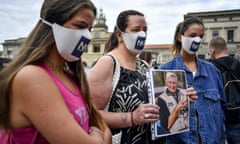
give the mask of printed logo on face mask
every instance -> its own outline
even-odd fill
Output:
[[[76,46],[71,54],[72,55],[76,57],[80,57],[84,51],[86,48],[87,50],[87,47],[90,41],[91,40],[87,38],[83,36],[82,36]]]
[[[193,41],[191,45],[190,50],[194,52],[197,52],[199,48],[199,45],[202,43],[200,42]]]
[[[137,41],[136,39],[135,49],[140,50],[142,50],[144,48],[146,37],[144,37],[138,36]]]
[[[182,40],[182,46],[185,51],[190,54],[197,54],[195,53],[199,50],[202,40],[201,38],[197,36],[198,37],[184,37],[183,35],[181,36]]]
[[[88,29],[87,28],[81,29],[75,29],[67,28],[56,23],[53,23],[53,24],[43,19],[41,19],[43,23],[48,25],[52,27],[52,29],[56,45],[57,49],[59,53],[65,60],[70,62],[74,61],[78,61],[86,48],[91,39],[91,35]]]

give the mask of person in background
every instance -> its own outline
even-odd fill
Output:
[[[117,134],[120,132],[122,133],[121,140],[121,144],[129,143],[130,144],[134,143],[137,144],[147,144],[151,143],[150,123],[159,119],[159,107],[156,105],[148,103],[148,94],[146,76],[146,72],[148,71],[148,67],[144,61],[136,57],[143,50],[146,38],[147,26],[145,18],[143,14],[135,10],[127,10],[122,12],[118,15],[114,31],[106,45],[106,54],[99,59],[88,75],[88,80],[91,92],[92,99],[96,107],[101,113],[104,118],[111,129],[113,135]],[[116,63],[118,63],[120,68],[116,88],[113,88],[113,79],[117,79],[113,76],[115,71]]]
[[[159,65],[160,64],[158,64],[156,59],[152,59],[151,64],[151,68],[154,69],[158,69]]]
[[[147,51],[145,51],[141,52],[138,56],[138,57],[146,62],[149,67],[150,68],[152,64],[152,53]]]
[[[174,37],[174,45],[173,50],[174,58],[170,61],[160,66],[159,69],[175,69],[184,70],[186,73],[187,86],[195,89],[197,93],[197,100],[190,103],[189,112],[189,123],[190,131],[170,136],[167,137],[167,144],[193,143],[194,144],[223,144],[224,142],[224,109],[226,101],[223,89],[221,74],[212,64],[204,60],[199,59],[196,54],[199,49],[204,35],[205,29],[203,22],[199,18],[195,17],[191,17],[186,19],[181,23],[177,25]]]
[[[229,55],[227,49],[226,41],[221,37],[216,37],[212,39],[209,44],[209,53],[211,57],[211,62],[221,71],[223,76],[224,76],[225,71],[230,71],[224,67],[235,68],[231,70],[238,75],[240,74],[240,62],[236,59],[230,56]],[[226,109],[225,113],[226,119],[226,130],[225,130],[227,141],[230,144],[240,144],[240,117],[239,119],[240,111],[240,107],[233,109]],[[236,93],[237,96],[240,97],[240,93]],[[234,102],[237,102],[237,99],[233,99]],[[236,66],[232,67],[233,63]],[[224,82],[224,86],[226,83],[227,82]]]
[[[160,119],[161,125],[167,133],[168,132],[177,132],[185,129],[188,127],[187,122],[188,124],[187,117],[188,115],[186,110],[187,108],[187,100],[185,97],[185,90],[177,87],[178,85],[178,81],[177,76],[175,73],[171,72],[167,72],[165,82],[166,87],[163,92],[158,97],[158,101],[157,103],[160,107]]]
[[[90,92],[82,63],[81,56],[90,41],[90,33],[89,31],[92,27],[96,14],[96,9],[93,3],[89,0],[74,0],[69,1],[57,0],[44,0],[40,14],[40,19],[37,24],[28,37],[23,46],[18,56],[5,68],[0,73],[0,127],[1,131],[0,138],[0,143],[2,144],[4,139],[3,135],[5,135],[11,143],[26,144],[35,143],[48,144],[46,143],[57,144],[111,144],[111,134],[107,126],[99,113],[95,109],[90,99]]]

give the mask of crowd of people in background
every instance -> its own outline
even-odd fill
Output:
[[[226,140],[230,144],[240,144],[240,121],[229,122],[226,113],[228,97],[224,94],[224,85],[220,68],[216,65],[216,61],[231,65],[235,59],[229,56],[225,40],[219,36],[210,41],[209,51],[211,62],[198,58],[197,53],[200,48],[205,32],[203,21],[197,17],[190,17],[177,24],[173,40],[173,59],[166,63],[158,65],[150,52],[145,52],[144,49],[148,27],[144,14],[136,10],[127,10],[121,11],[116,19],[114,30],[106,45],[104,55],[99,58],[89,70],[81,57],[90,40],[90,31],[96,16],[96,6],[89,0],[64,1],[60,0],[44,0],[40,14],[40,18],[36,25],[23,45],[20,54],[6,66],[0,65],[0,144],[17,143],[21,144],[30,143],[58,143],[117,144],[153,144],[180,144],[184,143],[203,144],[224,144]],[[153,140],[151,136],[151,123],[158,121],[162,115],[163,101],[156,104],[149,103],[146,74],[151,68],[162,70],[183,70],[186,74],[187,89],[185,93],[191,101],[189,107],[189,131]],[[167,122],[165,129],[171,132],[172,122]],[[168,93],[177,93],[177,89],[168,89]],[[239,74],[240,62],[234,71]],[[229,123],[224,123],[226,118]],[[177,120],[176,115],[173,121]]]

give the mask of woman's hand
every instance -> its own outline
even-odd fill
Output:
[[[133,121],[135,125],[141,125],[141,124],[153,122],[158,120],[159,118],[159,108],[160,110],[159,106],[152,104],[140,104],[138,108],[134,111],[133,112]]]
[[[93,140],[94,139],[99,143],[104,144],[105,139],[104,136],[104,132],[99,129],[99,128],[93,126],[91,127],[90,127],[89,131],[89,135],[93,136]]]
[[[187,88],[186,91],[186,95],[190,98],[190,102],[192,102],[192,103],[196,101],[198,98],[197,93],[193,87],[189,87],[191,88]]]
[[[110,130],[107,126],[105,130],[106,131],[102,131],[98,128],[93,126],[91,127],[90,127],[89,131],[89,135],[94,136],[94,137],[96,140],[97,141],[102,144],[112,144],[112,135]]]
[[[106,128],[104,132],[104,144],[112,144],[112,134],[109,128],[106,126]]]

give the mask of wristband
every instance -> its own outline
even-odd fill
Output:
[[[133,118],[133,112],[131,112],[131,121],[132,127],[136,125],[135,124]]]

